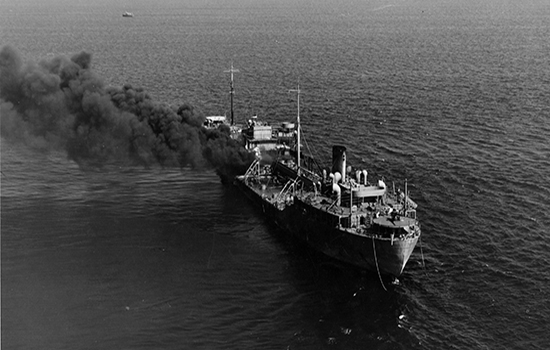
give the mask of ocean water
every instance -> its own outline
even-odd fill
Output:
[[[169,105],[192,104],[199,115],[228,114],[229,66],[235,65],[235,115],[241,121],[255,114],[275,123],[294,119],[296,111],[295,95],[288,93],[300,83],[303,127],[310,151],[326,161],[332,144],[346,144],[350,161],[395,182],[407,179],[413,198],[418,204],[424,234],[398,284],[324,259],[288,240],[233,188],[222,184],[212,170],[204,169],[118,166],[112,164],[100,169],[82,169],[61,150],[46,152],[1,138],[1,232],[2,294],[1,343],[8,349],[323,349],[545,349],[549,348],[550,278],[550,68],[548,64],[550,3],[543,1],[510,2],[502,0],[478,1],[268,1],[21,1],[5,0],[0,3],[0,45],[12,45],[25,61],[37,62],[84,51],[92,53],[92,68],[106,86],[141,85],[157,102]],[[124,11],[134,12],[134,18],[121,18]]]

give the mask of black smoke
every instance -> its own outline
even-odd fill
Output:
[[[205,118],[195,114],[192,106],[184,104],[176,108],[155,101],[142,89],[126,85],[121,88],[106,87],[91,69],[91,54],[82,52],[69,58],[60,56],[34,63],[23,63],[18,53],[8,45],[0,50],[0,100],[1,136],[11,142],[20,142],[42,150],[55,149],[65,150],[69,158],[82,167],[99,167],[109,164],[125,165],[138,164],[145,166],[156,164],[167,167],[213,167],[224,181],[245,170],[254,156],[243,149],[239,143],[231,138],[228,127],[210,131],[201,127]]]

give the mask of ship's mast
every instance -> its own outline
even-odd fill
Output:
[[[236,73],[240,71],[233,68],[233,63],[231,63],[231,67],[230,70],[223,71],[226,73],[230,73],[231,80],[230,81],[230,107],[231,125],[234,125],[234,117],[233,104],[234,88],[233,81],[234,83],[233,74],[234,73]]]
[[[404,187],[405,189],[404,206],[404,210],[406,216],[406,212],[408,209],[408,192],[407,183],[407,179],[405,179],[405,183]]]
[[[293,89],[288,92],[296,92],[297,94],[297,163],[298,165],[297,174],[300,175],[301,159],[301,153],[300,136],[301,132],[300,119],[300,94],[301,92],[299,84],[298,85],[297,89]]]

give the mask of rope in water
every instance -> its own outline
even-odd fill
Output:
[[[374,236],[372,236],[373,248],[373,249],[375,260],[376,265],[379,278],[381,284],[385,291],[387,291],[387,290],[383,282],[379,269],[376,253],[375,245]]]
[[[422,263],[423,268],[425,271],[425,264],[423,252],[422,243],[421,235],[419,236],[420,246],[421,253]]]

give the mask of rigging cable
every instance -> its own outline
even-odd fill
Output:
[[[315,152],[315,156],[314,153],[310,148],[308,143],[303,132],[303,127],[302,129],[302,138],[305,144],[308,151],[312,157],[313,160],[315,164],[319,168],[320,172],[322,169],[320,165],[317,162],[316,158],[320,158],[318,152]]]

